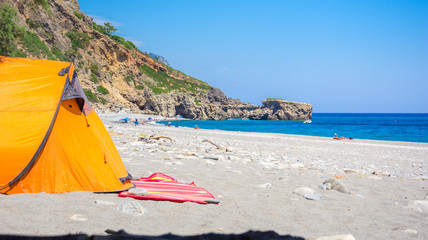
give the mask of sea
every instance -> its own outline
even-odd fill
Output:
[[[277,133],[329,137],[336,135],[356,139],[384,140],[393,141],[420,142],[428,143],[428,113],[327,113],[313,113],[312,119],[312,123],[302,123],[305,121],[280,121],[258,120],[245,120],[237,119],[220,121],[208,120],[200,120],[170,121],[172,127],[187,127],[194,128],[196,124],[200,129],[214,129],[230,131],[255,132]],[[167,125],[169,121],[162,121],[158,123]]]

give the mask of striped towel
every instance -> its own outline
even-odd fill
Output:
[[[213,195],[203,188],[196,186],[193,182],[190,184],[182,183],[177,181],[173,178],[162,173],[153,173],[150,177],[146,178],[141,178],[137,180],[132,181],[136,188],[143,188],[149,191],[147,196],[129,195],[128,191],[120,192],[119,197],[131,197],[136,199],[147,200],[169,201],[178,202],[194,202],[202,204],[214,203],[218,203],[213,196]]]

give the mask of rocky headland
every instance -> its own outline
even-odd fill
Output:
[[[97,25],[92,18],[81,11],[77,0],[0,0],[2,8],[7,5],[16,16],[11,22],[12,30],[9,35],[12,39],[13,44],[3,47],[2,55],[66,61],[74,60],[82,86],[88,98],[97,109],[115,111],[127,109],[135,113],[150,114],[156,114],[168,117],[179,115],[191,119],[206,119],[223,120],[231,118],[241,118],[271,120],[303,120],[312,118],[312,105],[275,99],[263,101],[261,106],[245,103],[237,99],[228,98],[221,90],[172,68],[164,58],[155,54],[142,52],[132,42],[113,34],[116,30],[111,24]]]

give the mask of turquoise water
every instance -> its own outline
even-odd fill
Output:
[[[428,114],[372,114],[334,113],[313,113],[312,124],[304,124],[303,121],[275,121],[253,120],[237,120],[215,121],[210,120],[204,121],[199,120],[195,121],[171,121],[172,126],[193,127],[197,124],[199,128],[206,129],[215,129],[235,131],[256,132],[279,133],[316,136],[332,137],[336,132],[339,136],[350,137],[357,139],[388,140],[393,141],[424,142],[428,142]],[[159,122],[166,125],[169,122]]]

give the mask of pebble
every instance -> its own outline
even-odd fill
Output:
[[[266,183],[259,186],[267,189],[272,189],[272,184],[270,183]]]
[[[216,163],[210,160],[207,160],[205,163],[206,166],[210,165],[215,166],[216,164]]]
[[[317,194],[313,189],[306,187],[300,187],[296,189],[292,192],[295,194],[303,196],[306,194]]]
[[[108,201],[98,200],[93,201],[97,204],[106,205],[118,205],[116,203]]]
[[[392,175],[388,172],[380,171],[376,171],[372,172],[373,175],[384,176],[388,176],[388,177]]]
[[[147,210],[139,203],[135,201],[127,201],[122,203],[117,207],[118,211],[123,213],[135,216],[144,216],[148,214]]]
[[[319,194],[304,194],[304,197],[309,200],[314,200],[319,201],[323,199],[321,195]]]
[[[316,239],[317,240],[354,240],[356,239],[352,236],[354,235],[349,234],[345,234],[343,235],[339,235],[327,236],[323,236]]]
[[[219,160],[219,157],[217,156],[205,156],[204,159],[218,160]]]
[[[346,173],[359,173],[359,171],[350,169],[347,169],[343,171]]]
[[[182,179],[178,179],[177,182],[186,184],[190,185],[191,184],[195,182],[191,180]]]
[[[290,167],[293,168],[297,169],[300,168],[304,168],[304,164],[300,163],[293,163],[295,164],[291,164]]]
[[[329,187],[327,185],[328,183],[331,184],[331,189],[344,193],[350,194],[350,192],[346,186],[339,180],[334,178],[329,178],[322,183],[325,185],[326,185],[326,189],[329,190]]]
[[[428,200],[413,200],[415,201],[410,201],[406,207],[404,208],[409,208],[424,214],[427,215],[428,215]]]
[[[405,229],[403,230],[400,231],[413,235],[415,235],[419,232],[417,230],[411,229]]]
[[[79,214],[75,214],[70,217],[71,220],[80,221],[87,221],[88,219],[85,215]]]
[[[148,194],[148,190],[147,190],[143,188],[132,188],[128,190],[128,194],[130,195],[143,196],[147,196]]]

